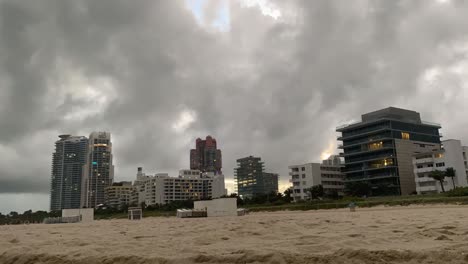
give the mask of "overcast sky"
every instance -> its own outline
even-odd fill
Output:
[[[458,138],[468,145],[468,1],[445,0],[371,1],[360,0],[346,1],[222,0],[168,1],[138,0],[68,0],[54,1],[0,0],[0,212],[48,209],[51,157],[58,134],[89,135],[93,130],[112,132],[114,151],[115,181],[132,180],[139,165],[148,173],[167,172],[175,176],[178,169],[189,167],[189,150],[197,137],[214,136],[223,152],[223,165],[228,187],[232,189],[235,159],[250,155],[262,156],[268,171],[281,173],[281,189],[287,186],[287,165],[318,161],[329,154],[337,153],[335,126],[358,119],[362,113],[390,106],[408,108],[422,113],[422,119],[442,123],[444,138]]]

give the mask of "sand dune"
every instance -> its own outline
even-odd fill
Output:
[[[294,212],[257,213],[242,217],[185,219],[169,218],[149,218],[136,222],[121,220],[97,221],[87,224],[0,226],[0,264],[25,263],[70,263],[77,264],[110,263],[114,264],[147,263],[468,263],[468,206],[436,206],[386,207],[360,209],[355,214],[343,209],[337,210]]]

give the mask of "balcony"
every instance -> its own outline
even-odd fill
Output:
[[[431,158],[415,159],[413,160],[413,164],[421,164],[430,163],[434,163],[434,160],[431,156]]]
[[[344,182],[348,182],[365,181],[374,180],[391,178],[395,178],[399,177],[395,174],[391,173],[386,173],[388,174],[383,174],[367,176],[358,177],[350,178],[345,179]]]
[[[347,135],[342,135],[337,137],[338,140],[349,139],[368,135],[381,132],[388,130],[391,130],[391,128],[387,126],[380,126],[378,127],[374,127],[359,131],[355,132],[349,132],[345,134]]]
[[[339,144],[343,146],[343,148],[347,148],[357,146],[359,145],[371,143],[379,141],[388,141],[393,139],[391,136],[387,135],[382,135],[378,136],[375,136],[371,138],[366,138],[352,141],[348,141],[347,144]]]
[[[436,186],[435,185],[433,186],[417,186],[416,189],[418,193],[421,192],[438,192],[438,190]]]
[[[417,177],[415,181],[418,183],[429,182],[434,182],[434,186],[436,182],[437,181],[430,177]]]
[[[361,154],[365,154],[375,152],[386,150],[391,150],[394,148],[393,145],[385,145],[380,148],[372,148],[374,149],[368,148],[362,148],[358,150],[352,151],[351,152],[349,151],[345,153],[343,153],[340,156],[344,157],[353,156]]]
[[[373,171],[383,169],[397,168],[397,166],[393,165],[387,165],[389,166],[377,167],[376,168],[366,167],[356,168],[352,170],[346,171],[342,171],[347,174],[359,172],[368,171]]]
[[[431,172],[435,170],[435,168],[433,167],[425,167],[423,168],[416,168],[414,171],[416,174],[425,173]]]

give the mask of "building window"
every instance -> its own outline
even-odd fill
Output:
[[[466,152],[463,152],[463,157],[466,161]]]
[[[369,150],[375,150],[383,148],[383,142],[381,141],[379,142],[372,143],[368,145]]]
[[[433,164],[428,164],[427,168],[428,167],[433,167]]]
[[[305,174],[302,174],[302,175],[303,180],[306,176]]]
[[[402,139],[406,140],[410,140],[410,134],[406,132],[401,132]]]
[[[443,158],[443,154],[441,153],[436,153],[435,156],[435,158]]]
[[[424,167],[421,165],[417,165],[418,170],[419,169]]]
[[[302,167],[302,171],[305,171],[305,167]]]
[[[306,181],[303,181],[302,184],[305,185],[306,185]]]
[[[445,165],[445,163],[443,162],[439,163],[436,163],[436,167],[444,167]]]

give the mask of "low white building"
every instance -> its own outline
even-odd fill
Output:
[[[222,198],[218,199],[199,201],[194,201],[194,210],[206,210],[207,214],[207,217],[231,216],[237,216],[237,198]]]
[[[322,163],[309,163],[298,165],[289,166],[289,174],[291,177],[290,181],[292,184],[292,196],[295,201],[309,199],[309,194],[307,190],[312,187],[318,185],[322,185],[325,194],[332,195],[336,194],[339,195],[343,195],[344,183],[343,185],[344,174],[342,174],[341,169],[343,165],[340,157],[336,155],[332,155],[327,160],[323,160]]]
[[[440,183],[429,176],[431,172],[437,170],[444,171],[448,168],[454,168],[456,176],[453,179],[446,177],[444,183],[444,187],[445,191],[451,190],[455,187],[464,187],[468,186],[468,166],[467,157],[468,147],[462,146],[460,140],[449,139],[449,140],[442,141],[442,149],[435,151],[423,153],[420,153],[413,155],[413,164],[416,186],[416,190],[418,194],[437,193],[442,191]]]
[[[225,182],[223,174],[203,173],[197,170],[181,170],[178,177],[171,177],[167,174],[157,174],[154,176],[146,176],[144,183],[140,182],[137,188],[139,193],[139,197],[145,196],[144,201],[146,205],[165,204],[175,201],[196,200],[222,197],[227,194],[225,187]]]

